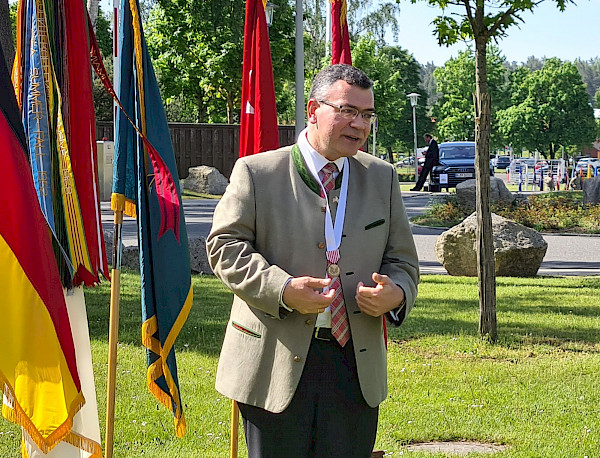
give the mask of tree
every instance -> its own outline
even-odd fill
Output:
[[[480,312],[479,333],[495,342],[497,338],[495,277],[495,265],[489,197],[490,192],[489,155],[491,120],[491,102],[488,90],[486,49],[490,40],[505,36],[509,28],[521,19],[520,14],[525,11],[531,11],[545,0],[504,0],[500,2],[493,0],[423,0],[432,5],[438,5],[444,10],[449,6],[459,7],[464,13],[454,13],[460,18],[460,22],[449,16],[440,16],[434,20],[439,43],[447,45],[454,43],[461,39],[473,39],[475,43],[475,76],[476,84],[474,97],[475,109],[476,175],[477,186],[476,209],[478,225],[477,230],[477,252]],[[562,12],[568,2],[573,4],[573,0],[553,0]],[[410,0],[414,3],[420,0]]]
[[[113,78],[113,68],[112,49],[113,43],[110,20],[102,10],[98,7],[98,13],[96,25],[96,36],[99,48],[108,74],[111,79]],[[106,90],[102,82],[94,75],[92,88],[95,114],[97,120],[106,121],[112,121],[113,117],[113,101],[112,97]]]
[[[14,40],[11,23],[11,15],[8,0],[0,0],[0,45],[2,48],[7,67],[10,72],[14,59],[15,53],[14,44]]]
[[[241,92],[243,37],[245,10],[245,3],[237,0],[179,0],[175,2],[168,0],[159,0],[156,7],[152,10],[146,31],[149,50],[154,61],[167,109],[172,102],[184,103],[184,111],[195,110],[197,122],[236,122],[239,118]],[[273,1],[278,5],[277,14],[270,31],[271,47],[274,67],[276,95],[285,82],[293,78],[293,67],[289,64],[293,59],[293,11],[287,0]]]
[[[521,72],[512,82],[513,103],[508,109],[498,112],[499,128],[506,137],[511,139],[514,146],[535,150],[548,157],[554,158],[559,144],[565,147],[574,146],[582,147],[590,144],[595,139],[596,127],[592,109],[588,102],[588,94],[576,65],[554,58],[545,60],[542,69],[532,72]]]
[[[475,58],[472,47],[470,47],[455,58],[449,59],[443,67],[439,67],[433,72],[437,82],[437,91],[442,94],[434,108],[433,112],[437,122],[438,133],[441,139],[452,140],[468,140],[473,141],[475,137],[475,129],[473,113],[473,94],[475,90]],[[495,46],[489,46],[487,52],[488,74],[488,89],[492,97],[496,102],[492,110],[492,122],[495,118],[495,113],[497,109],[506,107],[509,97],[507,92],[508,86],[508,73],[505,64],[505,59],[501,54],[499,48]],[[495,147],[504,146],[500,138],[493,131],[491,136],[495,141]]]
[[[426,115],[426,96],[425,91],[419,88],[420,78],[420,66],[413,56],[400,47],[380,46],[370,34],[358,40],[352,50],[353,64],[367,73],[374,82],[374,91],[378,121],[377,144],[386,150],[390,159],[394,151],[414,151],[413,138],[412,107],[406,95],[412,92],[417,92],[422,95],[421,101],[416,110],[418,128],[424,132],[431,130],[431,120]]]
[[[356,42],[363,36],[369,35],[382,47],[385,43],[385,35],[389,29],[395,35],[399,30],[397,16],[400,12],[400,8],[397,2],[374,2],[370,0],[347,0],[347,18],[351,45]],[[305,41],[305,71],[309,79],[326,65],[328,53],[326,47],[326,24],[327,0],[307,0],[304,7]]]
[[[582,77],[583,82],[586,86],[587,91],[589,95],[589,99],[590,103],[595,103],[594,96],[600,88],[600,58],[597,57],[586,61],[577,58],[574,63]],[[600,107],[597,103],[595,107]]]

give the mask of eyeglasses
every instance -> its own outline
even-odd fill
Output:
[[[320,103],[327,105],[336,109],[341,116],[345,119],[349,120],[353,120],[359,115],[361,115],[362,119],[369,122],[370,124],[374,124],[377,118],[377,114],[371,111],[361,111],[353,107],[344,105],[340,105],[334,104],[324,100],[316,100]]]

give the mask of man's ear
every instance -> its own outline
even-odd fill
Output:
[[[307,118],[308,122],[314,124],[317,122],[316,115],[315,113],[317,108],[319,107],[319,103],[314,99],[310,99],[308,102],[307,107]]]

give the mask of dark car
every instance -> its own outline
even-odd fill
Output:
[[[475,142],[447,142],[439,144],[440,161],[440,165],[433,167],[430,177],[429,189],[432,191],[438,191],[442,188],[454,188],[458,184],[464,181],[475,178]],[[490,161],[490,175],[493,175],[493,167]]]
[[[501,169],[505,169],[509,167],[511,160],[509,156],[498,156],[492,161],[496,168]]]

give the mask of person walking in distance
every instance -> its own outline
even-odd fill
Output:
[[[415,186],[410,191],[420,191],[422,188],[427,177],[430,173],[432,169],[435,165],[439,165],[439,148],[437,143],[435,139],[433,139],[432,135],[427,132],[424,136],[425,141],[428,145],[428,150],[424,153],[425,157],[425,162],[420,174],[417,182]]]
[[[307,104],[308,127],[301,133],[295,145],[238,159],[232,172],[228,188],[214,211],[213,225],[206,244],[212,270],[235,294],[218,365],[215,389],[239,403],[250,458],[291,457],[370,458],[376,438],[379,405],[387,395],[386,351],[382,315],[393,325],[400,325],[412,308],[416,298],[419,273],[417,254],[402,199],[396,170],[391,164],[360,151],[376,118],[372,82],[360,69],[340,63],[323,69],[314,79]]]

